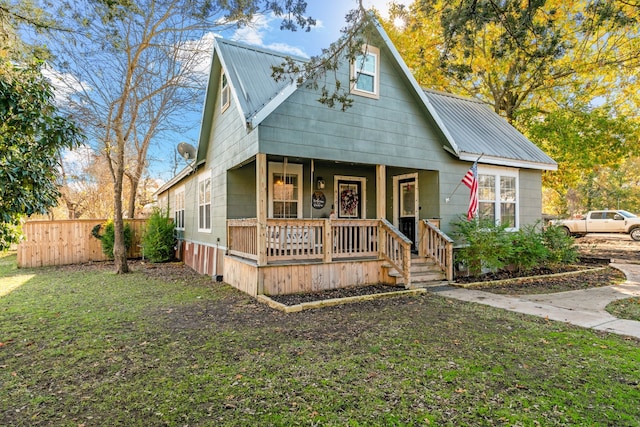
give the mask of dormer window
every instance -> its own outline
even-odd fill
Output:
[[[223,112],[229,107],[230,103],[230,87],[228,83],[227,77],[225,73],[222,73],[221,90],[221,112]]]
[[[365,44],[362,54],[357,56],[351,66],[351,74],[353,81],[352,93],[358,95],[374,98],[379,98],[379,79],[380,53],[379,49]]]

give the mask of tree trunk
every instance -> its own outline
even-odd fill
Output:
[[[128,176],[130,183],[130,191],[128,203],[127,213],[127,217],[133,219],[135,214],[136,203],[137,197],[137,191],[139,184],[139,178],[134,177],[132,176]]]
[[[114,191],[114,245],[113,249],[114,261],[117,274],[124,274],[129,272],[129,269],[127,261],[127,250],[125,245],[122,195],[124,170],[123,169],[123,163],[121,160],[116,167]]]

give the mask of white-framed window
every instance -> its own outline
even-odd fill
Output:
[[[198,231],[211,231],[211,172],[210,170],[198,176]]]
[[[221,78],[221,112],[224,112],[230,105],[230,88],[228,80],[226,75],[223,71]]]
[[[269,198],[269,218],[302,218],[302,178],[303,168],[301,164],[291,164],[285,163],[269,162],[268,192]]]
[[[507,225],[507,229],[517,229],[519,225],[518,217],[519,209],[518,179],[519,175],[518,171],[513,169],[491,168],[478,166],[478,181],[479,217],[483,219],[488,219],[492,220],[497,224]]]
[[[174,196],[174,225],[176,229],[180,230],[184,230],[185,226],[185,192],[184,187],[179,187],[181,188],[176,189]]]
[[[380,50],[374,46],[364,45],[362,54],[357,56],[351,65],[351,77],[353,81],[352,93],[355,94],[378,99],[379,95],[380,63]]]

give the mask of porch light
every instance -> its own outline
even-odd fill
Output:
[[[325,187],[325,182],[323,178],[322,177],[318,177],[316,183],[316,188],[320,190],[324,189]]]

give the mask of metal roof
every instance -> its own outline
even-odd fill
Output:
[[[483,154],[482,163],[547,170],[557,169],[557,163],[489,107],[480,101],[437,91],[420,88],[399,54],[382,28],[376,25],[384,41],[396,61],[424,104],[427,113],[431,115],[447,140],[446,149],[462,160],[473,161]],[[286,79],[277,83],[272,76],[272,67],[281,65],[287,57],[285,54],[223,39],[216,39],[215,48],[232,87],[246,122],[251,126],[257,125],[292,93],[296,90],[296,83]],[[302,63],[308,60],[294,56],[293,59]]]
[[[286,59],[287,55],[223,39],[216,39],[216,48],[219,52],[227,75],[235,92],[242,111],[248,121],[282,91],[295,84],[288,79],[276,82],[272,75],[272,67],[281,65]],[[305,59],[291,57],[299,62]]]
[[[557,167],[556,162],[487,105],[481,101],[432,90],[424,89],[425,94],[457,146],[459,155],[466,154],[467,161],[484,153],[483,158],[500,158],[513,160],[529,166],[539,164],[538,168],[553,169]]]

